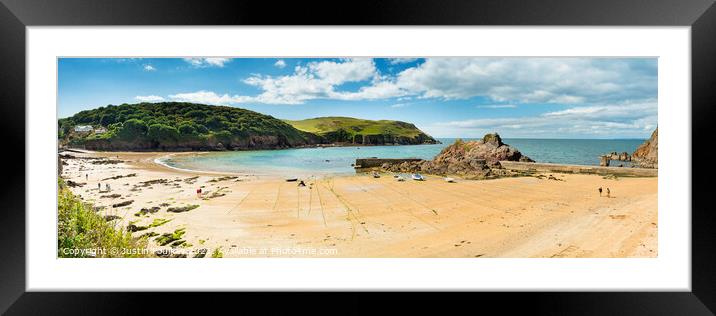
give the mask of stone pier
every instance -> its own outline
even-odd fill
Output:
[[[381,167],[383,163],[391,163],[391,164],[407,162],[421,161],[423,159],[413,158],[403,158],[399,159],[385,158],[380,158],[372,157],[370,158],[361,158],[357,159],[354,167],[358,169],[361,168],[370,168]]]
[[[562,164],[540,163],[532,163],[508,161],[500,161],[502,167],[510,170],[521,171],[549,172],[560,173],[591,174],[625,176],[642,177],[654,177],[658,176],[658,169],[643,168],[623,167],[592,166],[586,165],[572,165]]]

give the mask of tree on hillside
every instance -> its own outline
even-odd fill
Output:
[[[145,122],[141,120],[137,119],[129,119],[123,123],[122,128],[117,132],[117,136],[122,139],[127,140],[132,140],[144,138],[147,133],[148,128]]]
[[[157,143],[160,146],[165,147],[170,146],[174,146],[178,140],[180,135],[178,130],[174,127],[162,124],[154,124],[148,127],[147,135],[150,140]]]

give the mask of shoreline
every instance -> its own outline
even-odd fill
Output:
[[[115,152],[119,153],[134,152],[138,153],[143,152],[187,153],[195,153],[199,152],[203,153],[222,152],[227,152],[256,151],[260,151],[264,150],[268,151],[293,149],[314,148],[331,148],[354,147],[366,147],[389,146],[408,146],[431,145],[437,145],[443,143],[437,139],[435,143],[398,144],[397,143],[375,144],[343,143],[315,144],[290,147],[260,148],[242,148],[214,150],[208,149],[195,150],[193,149],[183,149],[180,147],[160,151],[155,149],[141,150],[128,150],[124,149],[116,150],[106,150],[88,149],[76,147],[61,146],[59,150],[76,150],[92,152]]]
[[[72,156],[118,158],[122,163],[93,164],[90,159],[63,159],[63,178],[84,185],[70,188],[83,201],[104,208],[98,212],[104,216],[118,216],[112,221],[118,228],[132,225],[148,228],[132,233],[136,237],[150,233],[159,235],[148,240],[152,248],[182,252],[190,256],[204,248],[210,253],[218,249],[227,257],[433,257],[437,258],[516,257],[657,257],[657,177],[608,179],[598,175],[556,174],[554,179],[531,177],[502,178],[488,181],[468,180],[446,183],[439,177],[427,175],[427,181],[396,181],[386,173],[378,179],[362,174],[307,178],[305,187],[280,179],[240,174],[177,169],[154,162],[168,152],[84,152]],[[159,246],[155,239],[163,234],[170,234],[182,229],[183,246]],[[612,198],[598,197],[597,186],[612,188]],[[199,205],[194,209],[177,213],[167,209]],[[195,192],[200,186],[206,194],[199,199]],[[151,228],[155,220],[168,222]],[[111,192],[105,192],[105,184],[111,184]],[[112,207],[130,201],[129,205]]]
[[[559,173],[579,173],[622,176],[637,176],[656,177],[659,169],[653,168],[625,167],[605,167],[597,165],[590,165],[563,163],[556,163],[540,162],[526,163],[510,161],[501,161],[505,169],[517,171],[533,171]],[[234,151],[95,151],[83,149],[69,149],[75,152],[100,155],[139,154],[152,154],[158,156],[152,161],[156,164],[174,170],[189,173],[196,173],[234,175],[247,175],[247,173],[230,171],[216,170],[183,168],[170,165],[160,160],[166,158],[170,158],[174,156],[207,155],[218,153],[229,153]],[[322,173],[311,170],[294,169],[300,174],[315,176],[345,176],[354,174],[349,172],[335,173]],[[265,173],[263,174],[253,174],[259,176],[281,178],[278,174]],[[373,157],[371,158],[357,158],[357,160],[366,159],[400,159],[398,158],[387,158]],[[300,148],[284,148],[287,149],[314,149],[317,147],[302,147]],[[257,151],[263,151],[264,149],[257,150],[241,150],[242,152]],[[361,169],[351,165],[351,170],[359,170]],[[59,150],[68,150],[66,147]],[[404,158],[407,159],[420,159],[418,158]],[[340,146],[343,147],[354,147],[352,146]],[[371,168],[365,168],[366,171]]]

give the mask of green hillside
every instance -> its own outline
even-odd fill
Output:
[[[353,144],[412,144],[435,143],[435,140],[418,129],[413,124],[396,121],[374,121],[343,117],[326,117],[297,121],[285,121],[263,114],[240,108],[178,102],[162,102],[114,105],[109,105],[90,110],[82,111],[70,117],[59,120],[59,138],[61,145],[97,150],[214,150],[237,149],[272,149],[296,147],[330,143]]]
[[[414,124],[399,121],[385,120],[369,120],[346,117],[321,117],[303,120],[285,120],[285,122],[302,131],[316,134],[324,138],[330,142],[344,142],[360,144],[383,144],[387,143],[408,144],[437,143],[437,141],[420,130]]]
[[[283,148],[314,144],[321,142],[320,138],[313,134],[300,131],[280,120],[260,113],[234,107],[175,102],[163,102],[161,103],[149,103],[110,105],[80,112],[71,117],[59,120],[61,142],[68,145],[83,146],[88,149],[107,150],[207,150],[265,148]],[[92,126],[92,131],[75,131],[76,126]]]

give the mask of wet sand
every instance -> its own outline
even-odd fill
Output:
[[[523,177],[478,181],[456,179],[458,183],[447,183],[439,177],[428,176],[426,181],[396,181],[389,173],[379,178],[363,175],[305,178],[306,187],[277,178],[198,172],[178,170],[154,163],[154,159],[168,153],[66,153],[78,157],[107,157],[124,161],[116,164],[93,164],[91,159],[66,159],[62,177],[86,185],[71,189],[84,200],[106,208],[99,213],[121,217],[113,221],[118,226],[148,226],[156,219],[171,219],[166,224],[132,233],[135,237],[152,231],[160,235],[184,228],[185,244],[177,247],[159,246],[153,236],[149,242],[150,247],[188,253],[189,258],[202,248],[208,251],[207,258],[217,248],[227,257],[431,257],[454,258],[496,257],[657,257],[657,177],[606,179],[599,175],[553,174],[558,179]],[[195,209],[179,213],[168,212],[167,208],[198,205]],[[611,197],[600,197],[597,190],[599,186],[611,189]],[[135,216],[142,208],[159,207],[156,212]],[[134,201],[127,206],[111,207],[129,199]],[[201,186],[205,197],[200,199],[195,192]],[[103,180],[135,173],[135,176]],[[107,182],[112,189],[104,193]],[[96,186],[102,183],[102,193]]]

